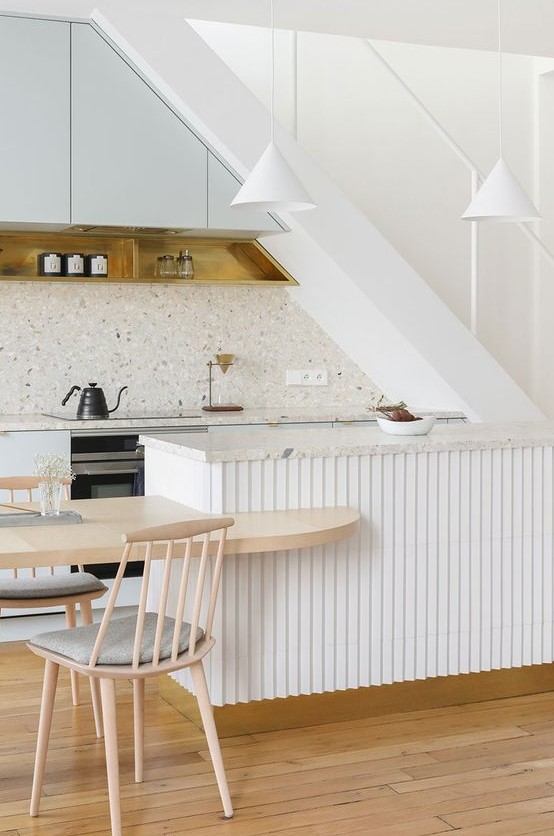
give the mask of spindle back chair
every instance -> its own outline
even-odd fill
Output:
[[[38,815],[59,668],[64,667],[88,676],[100,686],[112,831],[113,836],[121,836],[121,824],[115,684],[117,680],[131,680],[133,684],[134,714],[135,781],[143,781],[144,739],[144,684],[147,677],[171,673],[188,667],[194,686],[225,815],[231,817],[233,812],[202,661],[214,644],[212,630],[221,575],[226,531],[235,521],[229,517],[206,517],[200,519],[144,529],[124,535],[125,544],[118,572],[101,623],[96,625],[51,632],[34,637],[29,645],[31,650],[45,659],[45,671],[31,804],[31,816]],[[144,560],[139,605],[136,615],[120,618],[113,617],[125,568],[130,559]],[[161,571],[152,577],[152,563],[155,559]]]

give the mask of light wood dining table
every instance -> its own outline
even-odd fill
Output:
[[[7,527],[0,527],[0,568],[14,568],[113,562],[119,560],[123,547],[122,537],[124,533],[147,527],[210,516],[197,510],[160,496],[147,496],[64,501],[61,509],[76,511],[82,516],[82,523]],[[228,531],[225,553],[237,555],[304,548],[336,542],[353,534],[358,529],[359,515],[358,510],[347,507],[279,511],[234,513],[235,524]],[[38,510],[37,503],[15,503],[18,507]],[[10,508],[0,507],[0,514],[10,512]]]

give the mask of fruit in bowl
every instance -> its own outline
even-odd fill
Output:
[[[435,422],[435,416],[428,416],[416,418],[412,421],[397,421],[381,416],[377,416],[377,422],[380,429],[389,434],[394,435],[413,436],[420,435],[424,435],[430,432]]]
[[[396,435],[425,435],[431,430],[435,422],[435,416],[415,416],[408,410],[406,403],[402,401],[396,404],[384,405],[380,403],[373,409],[377,414],[377,422],[380,429],[389,434]]]

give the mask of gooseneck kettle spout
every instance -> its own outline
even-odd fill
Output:
[[[64,398],[61,405],[65,405],[75,391],[81,391],[79,402],[76,415],[76,419],[108,419],[110,414],[118,409],[123,391],[127,390],[129,386],[123,386],[119,391],[116,404],[112,409],[108,409],[103,390],[97,387],[97,383],[89,383],[89,386],[83,389],[76,385],[72,386],[70,390]]]
[[[124,390],[128,389],[128,386],[123,386],[119,391],[116,404],[113,408],[108,410],[108,413],[111,413],[117,410],[120,404],[121,394],[122,394]]]

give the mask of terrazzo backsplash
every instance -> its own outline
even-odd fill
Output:
[[[207,363],[218,352],[235,353],[236,359],[227,383],[233,401],[248,407],[294,407],[365,406],[379,396],[379,390],[308,315],[299,307],[284,288],[125,285],[22,283],[0,283],[0,378],[2,382],[0,413],[60,412],[62,399],[73,384],[84,386],[93,381],[103,388],[110,408],[115,405],[118,389],[127,384],[120,406],[124,411],[202,406],[207,397]],[[327,368],[328,386],[285,386],[286,369]]]

